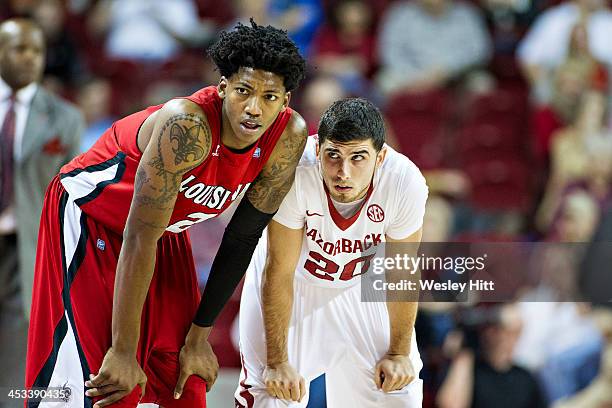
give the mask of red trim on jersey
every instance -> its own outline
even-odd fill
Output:
[[[365,204],[370,197],[373,191],[373,184],[371,183],[366,195],[361,204],[359,208],[354,215],[349,218],[344,218],[337,210],[334,205],[330,195],[327,187],[323,181],[323,183],[325,192],[327,197],[327,201],[330,215],[335,224],[343,231],[344,231],[354,224],[358,218]]]
[[[240,396],[244,398],[247,402],[247,408],[252,408],[254,404],[254,396],[248,391],[252,386],[244,383],[248,377],[248,374],[242,353],[240,354],[241,361],[244,373],[244,379],[240,382],[240,386],[244,389],[240,392]],[[236,400],[237,404],[239,402]]]

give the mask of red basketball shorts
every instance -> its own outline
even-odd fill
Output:
[[[70,397],[67,402],[46,402],[26,401],[26,407],[46,407],[79,408],[92,407],[96,400],[85,396],[84,382],[89,379],[89,374],[98,372],[105,354],[111,345],[111,328],[114,281],[117,262],[123,238],[84,214],[56,177],[48,187],[41,219],[36,263],[26,368],[26,387],[58,387],[68,391]],[[172,399],[179,372],[178,356],[198,305],[200,297],[188,233],[165,234],[158,243],[156,268],[144,306],[137,358],[148,378],[145,397],[139,402],[141,390],[138,386],[126,397],[112,406],[119,407],[153,406],[157,405],[167,408],[205,407],[205,382],[197,376],[190,376],[180,400]],[[94,191],[78,200],[95,197]]]

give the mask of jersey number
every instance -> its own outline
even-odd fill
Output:
[[[214,213],[210,214],[200,212],[196,212],[188,215],[189,219],[187,220],[182,220],[170,225],[166,229],[167,231],[175,233],[179,233],[187,229],[196,224],[219,215]]]
[[[339,265],[333,261],[314,251],[310,251],[309,256],[304,265],[304,268],[313,275],[321,279],[332,281],[334,280],[334,276],[339,270]],[[368,271],[370,267],[370,263],[375,254],[370,254],[355,259],[345,264],[340,275],[339,279],[343,281],[347,281]],[[359,263],[363,263],[360,273],[355,275],[354,272]]]

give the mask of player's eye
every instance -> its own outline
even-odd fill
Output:
[[[245,95],[249,92],[248,91],[246,88],[240,87],[239,87],[235,88],[235,89],[238,94]]]
[[[328,157],[332,159],[336,159],[340,157],[338,153],[334,152],[328,152]]]
[[[278,98],[278,96],[270,94],[268,94],[264,97],[270,101],[276,101]]]
[[[365,156],[364,156],[360,154],[358,155],[354,155],[352,158],[352,160],[356,161],[360,161],[365,159]]]

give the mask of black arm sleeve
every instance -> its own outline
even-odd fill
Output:
[[[226,228],[218,251],[213,262],[200,304],[194,320],[195,324],[202,327],[208,327],[212,325],[244,275],[249,264],[256,246],[262,233],[274,214],[263,213],[254,207],[246,197],[244,197]]]

